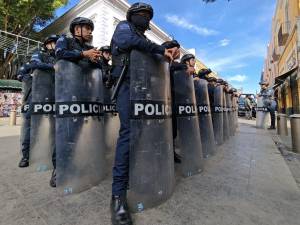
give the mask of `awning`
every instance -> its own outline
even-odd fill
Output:
[[[286,78],[293,74],[298,68],[298,66],[281,75],[275,78],[275,84],[274,86],[278,85],[276,86],[278,86],[284,82]]]
[[[22,88],[22,83],[16,80],[12,80],[2,79],[0,81],[0,89],[9,90],[21,90]]]

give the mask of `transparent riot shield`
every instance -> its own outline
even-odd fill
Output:
[[[235,135],[236,131],[238,124],[238,107],[237,98],[234,94],[232,97],[232,102],[233,118],[233,124],[234,122],[233,131]]]
[[[224,143],[223,126],[223,88],[221,85],[214,87],[214,104],[212,108],[212,117],[214,132],[215,140],[217,145],[220,145]]]
[[[264,101],[264,96],[263,98],[262,96],[257,98],[256,118],[256,126],[257,128],[266,129],[270,120],[268,110],[266,106],[265,108]]]
[[[55,66],[56,73],[55,78],[56,114],[56,159],[57,187],[66,194],[81,192],[95,185],[99,184],[105,175],[105,157],[104,134],[103,103],[103,83],[101,70],[95,68],[88,63],[81,62],[77,64],[64,60],[59,60]]]
[[[111,160],[114,153],[114,150],[116,146],[118,136],[118,132],[120,127],[120,124],[117,111],[116,108],[116,104],[113,102],[111,100],[112,89],[110,89],[104,88],[103,97],[104,95],[104,104],[103,108],[104,112],[104,134],[105,148],[107,152],[107,155]]]
[[[201,139],[200,134],[199,121],[193,81],[193,77],[187,74],[186,70],[180,70],[172,72],[171,76],[173,77],[174,87],[174,95],[173,104],[175,104],[175,112],[176,114],[177,130],[178,148],[180,149],[181,161],[179,165],[181,173],[185,177],[200,173],[203,169],[203,161]]]
[[[36,69],[33,73],[32,92],[32,103],[33,107],[31,119],[31,138],[30,164],[35,170],[40,172],[52,169],[52,154],[55,148],[55,120],[54,116],[55,112],[55,81],[54,83],[55,76],[54,69],[52,72],[51,70],[45,71]]]
[[[28,75],[22,79],[22,91],[23,99],[22,97],[21,116],[21,122],[20,143],[20,148],[22,151],[23,157],[29,158],[30,150],[30,130],[31,124],[32,104],[32,90],[31,92],[32,84],[32,76]]]
[[[175,183],[174,172],[174,159],[172,133],[171,108],[170,76],[169,71],[169,64],[165,62],[163,58],[153,58],[152,56],[133,50],[130,57],[130,86],[131,116],[130,125],[131,129],[130,140],[130,149],[129,180],[128,203],[132,211],[141,211],[147,208],[153,207],[158,205],[165,201],[172,195]]]
[[[224,141],[228,140],[229,138],[229,126],[228,105],[226,97],[227,94],[226,94],[224,90],[223,97],[223,135]]]
[[[226,97],[227,109],[228,122],[229,128],[229,136],[233,136],[234,134],[234,124],[233,115],[232,104],[231,93],[226,93],[225,96]]]
[[[210,105],[208,90],[207,81],[203,79],[198,79],[200,80],[194,80],[195,91],[198,111],[199,117],[199,124],[201,137],[202,149],[204,158],[206,158],[215,153],[216,147],[213,127],[211,110]]]

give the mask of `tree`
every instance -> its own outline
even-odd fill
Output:
[[[36,33],[37,28],[42,28],[46,26],[50,21],[54,19],[55,15],[55,10],[62,6],[66,5],[68,2],[68,0],[0,0],[0,29],[4,31],[10,32],[22,36],[29,37]],[[0,80],[2,77],[11,78],[15,75],[12,71],[12,67],[16,66],[11,62],[16,58],[13,49],[15,49],[14,43],[12,46],[4,46],[7,41],[8,37],[5,33],[1,33],[2,38],[1,42],[3,42],[0,49]]]
[[[26,36],[33,31],[35,26],[39,26],[43,27],[50,21],[54,18],[54,13],[56,9],[66,4],[67,4],[68,0],[0,0],[0,11],[2,12],[0,16],[0,26],[2,30],[14,33],[20,35]]]

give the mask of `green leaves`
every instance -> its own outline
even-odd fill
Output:
[[[54,13],[56,9],[65,5],[68,3],[68,0],[0,0],[0,9],[2,13],[0,15],[0,29],[10,32],[22,35],[27,35],[33,31],[34,26],[45,26],[50,20],[54,18]]]

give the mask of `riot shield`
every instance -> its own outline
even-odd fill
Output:
[[[140,52],[133,50],[130,56],[130,94],[131,114],[130,125],[131,129],[130,138],[129,188],[128,195],[128,202],[131,210],[135,212],[151,207],[157,206],[168,199],[172,195],[175,183],[174,172],[174,159],[172,133],[170,80],[169,69],[169,64],[165,62],[163,58],[150,56]]]
[[[112,89],[104,88],[103,94],[104,98],[104,104],[103,108],[104,112],[104,134],[105,148],[107,152],[107,154],[110,158],[114,153],[114,150],[116,146],[118,136],[118,132],[120,127],[120,122],[118,116],[118,114],[116,108],[116,104],[111,101],[111,99]]]
[[[223,126],[223,88],[221,85],[214,87],[214,104],[212,107],[212,117],[214,132],[215,140],[217,145],[220,145],[224,143]]]
[[[216,149],[214,133],[213,128],[212,118],[209,98],[208,91],[207,81],[203,79],[198,79],[200,80],[194,80],[195,91],[198,111],[199,117],[199,123],[201,138],[203,157],[206,158],[209,156],[214,154]]]
[[[227,93],[225,94],[227,106],[227,111],[229,132],[229,136],[233,136],[234,134],[234,124],[233,115],[232,104],[231,93]]]
[[[227,94],[226,94],[224,90],[223,97],[223,135],[224,141],[228,140],[229,138],[229,126],[228,105],[226,97]]]
[[[233,118],[233,125],[234,123],[233,130],[233,131],[235,135],[236,131],[238,124],[238,107],[237,98],[234,94],[232,97],[232,102]]]
[[[31,132],[30,136],[31,142],[30,165],[33,166],[34,170],[39,171],[39,172],[48,170],[53,167],[51,158],[52,154],[55,149],[55,120],[54,116],[55,112],[54,108],[55,106],[55,85],[54,81],[55,77],[54,69],[52,72],[51,70],[45,71],[36,69],[33,73],[32,92],[32,103],[33,107],[31,119]]]
[[[77,64],[64,60],[59,60],[55,66],[56,73],[55,76],[56,118],[56,159],[57,187],[66,194],[81,192],[95,185],[99,184],[105,175],[105,159],[103,105],[103,88],[102,73],[100,69],[96,69],[87,62],[80,62]]]
[[[267,107],[265,107],[264,102],[264,97],[260,96],[262,97],[258,97],[257,101],[256,116],[256,126],[257,128],[266,129],[268,125],[270,119],[268,115],[269,115]]]
[[[203,169],[202,149],[200,133],[199,122],[194,86],[193,81],[193,77],[187,74],[186,70],[177,70],[172,73],[174,94],[173,104],[175,104],[175,112],[176,116],[177,128],[177,133],[178,147],[180,150],[181,158],[181,162],[179,166],[181,174],[185,177],[200,173]]]
[[[30,150],[30,131],[31,123],[32,103],[32,94],[31,90],[32,84],[32,77],[28,74],[22,81],[22,91],[23,99],[22,97],[21,116],[22,120],[21,124],[20,141],[20,148],[22,151],[23,157],[29,158]]]

